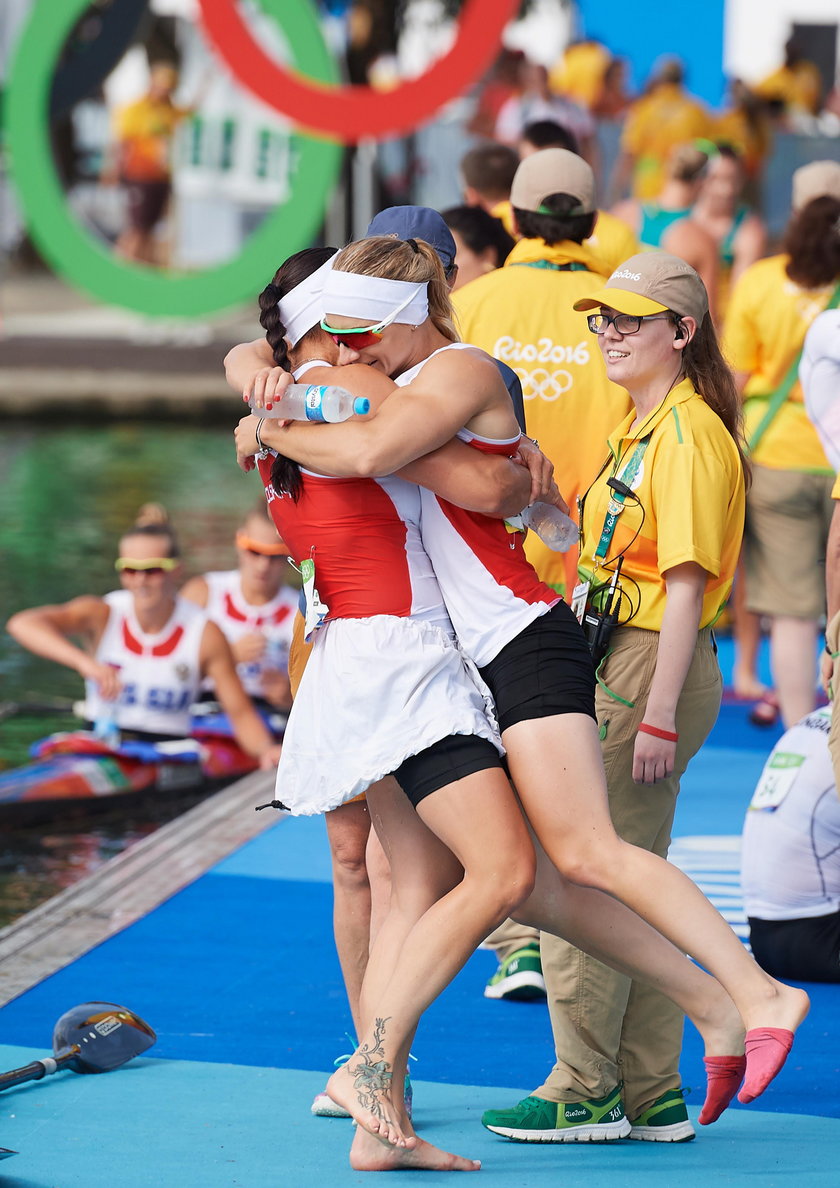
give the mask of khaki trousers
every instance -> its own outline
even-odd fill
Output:
[[[829,737],[829,748],[831,756],[837,792],[840,796],[840,654],[833,660],[833,668],[831,682],[831,699],[832,708],[831,725]],[[840,612],[838,612],[828,624],[826,632],[826,639],[829,650],[833,654],[840,653]]]
[[[667,1090],[680,1088],[679,1063],[683,1025],[683,1014],[665,996],[621,975],[552,935],[541,935],[541,952],[557,1061],[545,1084],[534,1091],[536,1096],[559,1103],[602,1098],[622,1082],[626,1114],[632,1121]],[[611,651],[598,674],[609,692],[599,683],[596,704],[613,824],[621,838],[662,856],[667,856],[681,774],[710,732],[719,711],[722,681],[710,629],[701,631],[677,707],[676,726],[679,738],[673,775],[653,786],[637,785],[632,780],[632,758],[638,725],[642,722],[657,657],[659,633],[630,627],[615,630]]]

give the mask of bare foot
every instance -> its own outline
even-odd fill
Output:
[[[412,1150],[389,1145],[358,1127],[350,1151],[350,1163],[353,1170],[368,1171],[411,1170],[461,1171],[478,1171],[481,1166],[479,1161],[467,1159],[442,1150],[420,1139],[416,1139],[416,1145]]]
[[[403,1101],[396,1105],[391,1097],[392,1066],[384,1057],[382,1037],[386,1020],[377,1019],[373,1040],[362,1044],[348,1061],[336,1070],[327,1082],[326,1091],[333,1100],[345,1108],[366,1132],[396,1148],[413,1149],[418,1141],[405,1114]]]
[[[767,695],[770,690],[756,677],[752,673],[740,674],[736,670],[733,674],[733,691],[738,698],[745,701],[757,701]]]
[[[713,987],[705,1012],[702,1016],[692,1015],[692,1019],[703,1037],[705,1057],[743,1056],[744,1052],[745,1027],[737,1008],[729,995],[720,985],[716,983]]]
[[[810,1001],[806,992],[798,987],[793,987],[769,978],[770,985],[767,996],[757,1001],[744,1015],[744,1023],[748,1031],[758,1028],[779,1028],[795,1032],[807,1015],[810,1007]]]

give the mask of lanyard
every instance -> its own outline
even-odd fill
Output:
[[[590,271],[586,264],[575,262],[570,262],[562,264],[558,264],[548,260],[542,259],[534,261],[523,261],[514,263],[512,266],[528,267],[546,270],[561,271]]]
[[[602,530],[594,555],[596,563],[605,557],[609,549],[617,521],[624,508],[626,496],[624,492],[613,490],[610,496]],[[644,454],[650,441],[650,434],[637,443],[620,476],[614,476],[627,487],[632,487],[633,482],[639,472]]]

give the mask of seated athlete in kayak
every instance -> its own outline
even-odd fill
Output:
[[[299,598],[298,591],[287,583],[289,572],[289,550],[278,535],[268,513],[265,502],[261,501],[247,512],[236,533],[237,569],[212,571],[191,578],[180,591],[181,596],[205,609],[210,619],[220,627],[230,645],[242,685],[255,705],[267,711],[288,711],[291,705],[288,665],[293,626]],[[206,693],[212,697],[212,686],[208,684]]]
[[[139,512],[137,523],[120,539],[117,563],[122,589],[103,596],[84,595],[62,604],[42,606],[18,612],[7,623],[8,632],[26,649],[77,671],[86,680],[87,714],[92,723],[111,713],[121,736],[155,742],[183,738],[190,735],[190,710],[204,678],[212,680],[221,706],[229,718],[238,744],[266,769],[275,767],[281,752],[248,698],[237,675],[231,650],[222,632],[203,610],[178,595],[179,551],[174,533],[160,507],[148,504]]]

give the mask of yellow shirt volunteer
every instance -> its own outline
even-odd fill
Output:
[[[745,504],[744,478],[737,449],[723,422],[696,392],[688,379],[679,383],[651,416],[631,432],[635,415],[632,411],[609,439],[610,462],[587,493],[584,503],[583,544],[579,567],[581,580],[593,580],[593,591],[598,584],[609,581],[617,557],[623,556],[619,624],[660,631],[666,602],[665,572],[691,560],[708,572],[699,627],[713,624],[730,591],[741,545]],[[612,493],[606,482],[615,474],[620,479],[638,442],[649,435],[649,441],[636,475],[629,483],[637,499],[627,498],[617,521],[604,561],[596,565],[595,557]]]
[[[627,224],[609,212],[599,210],[592,236],[583,243],[596,255],[603,266],[604,275],[609,275],[632,256],[640,252],[641,248],[636,236]]]
[[[606,457],[608,435],[629,410],[630,402],[626,391],[608,381],[600,352],[583,314],[573,310],[573,304],[603,281],[597,262],[585,246],[567,242],[549,248],[542,240],[519,240],[504,267],[479,278],[454,293],[453,298],[462,337],[513,367],[522,382],[528,433],[539,440],[540,447],[555,465],[557,485],[573,509],[578,495],[589,486]],[[543,580],[562,588],[566,577],[565,556],[551,551],[532,532],[526,540],[526,554]]]
[[[621,149],[635,157],[632,195],[643,200],[657,198],[665,179],[665,165],[672,149],[678,145],[711,135],[713,128],[711,117],[702,105],[693,99],[677,84],[668,83],[657,86],[651,94],[636,101],[629,110],[621,140]]]
[[[168,102],[162,102],[145,97],[118,110],[114,121],[115,135],[121,146],[121,171],[124,178],[130,181],[164,181],[170,178],[170,147],[175,128],[188,112]]]
[[[749,178],[757,177],[772,146],[772,134],[769,123],[750,121],[744,111],[738,108],[734,108],[720,114],[715,120],[713,140],[730,144],[738,150],[741,155],[745,172]]]
[[[792,67],[782,66],[754,86],[755,93],[767,100],[782,100],[787,109],[807,112],[814,115],[819,113],[823,86],[821,74],[816,64],[808,61],[801,61]]]
[[[627,224],[609,212],[598,210],[593,236],[583,242],[583,246],[598,258],[594,270],[607,276],[617,269],[622,263],[641,250],[637,238]],[[510,235],[516,237],[510,201],[505,201],[496,205],[490,213],[501,221]]]
[[[756,262],[743,273],[732,290],[724,326],[723,345],[727,359],[734,369],[750,374],[744,391],[746,431],[748,442],[767,409],[769,395],[782,383],[803,344],[807,330],[818,314],[825,309],[836,285],[806,291],[785,274],[787,255],[776,255]],[[806,415],[801,387],[798,379],[752,453],[753,460],[763,466],[817,473],[832,473],[815,429]]]
[[[600,97],[603,87],[605,73],[612,59],[611,53],[602,44],[592,41],[583,41],[568,47],[560,60],[551,70],[549,76],[549,84],[552,90],[566,95],[590,110]]]

